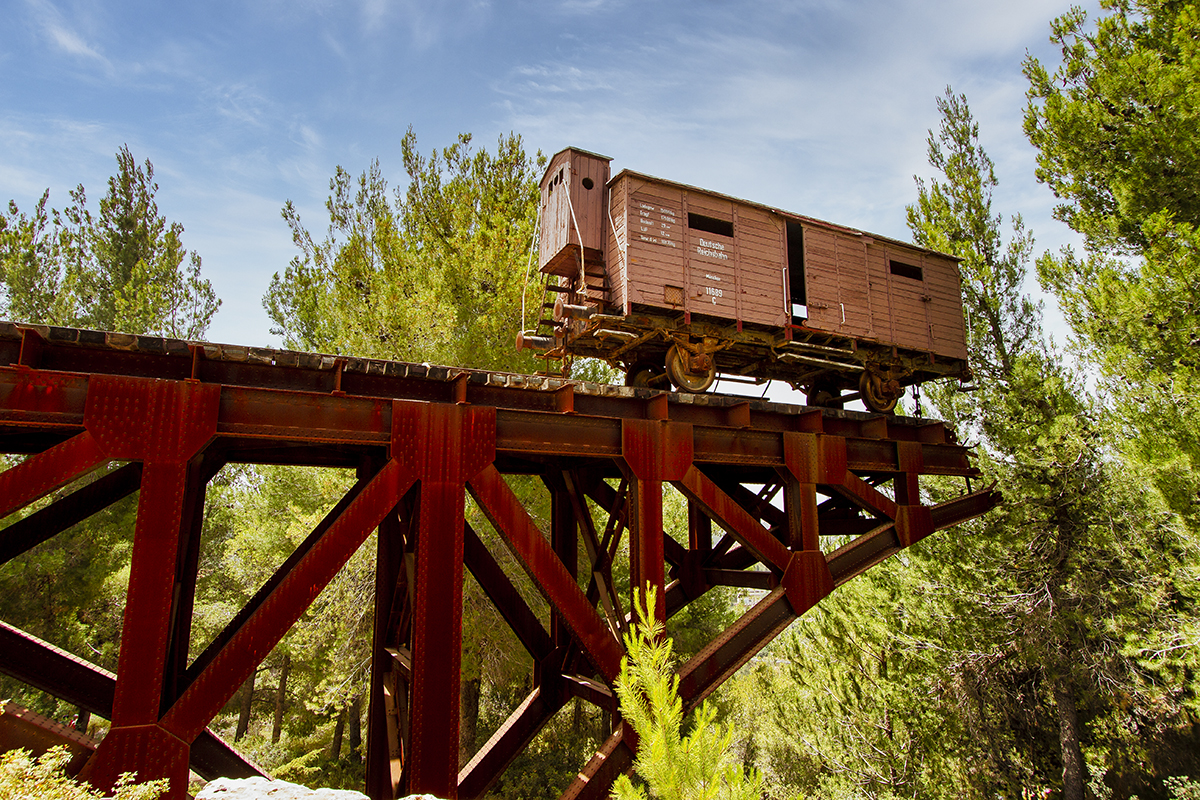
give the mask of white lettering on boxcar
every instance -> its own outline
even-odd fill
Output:
[[[672,248],[679,248],[675,234],[678,224],[678,210],[660,206],[654,202],[650,202],[640,197],[631,197],[628,216],[630,229],[635,232],[636,241]]]
[[[705,274],[706,279],[712,280],[718,282],[722,280],[720,276],[709,274]]]
[[[700,255],[721,260],[728,260],[729,256],[726,253],[698,246],[695,251]]]

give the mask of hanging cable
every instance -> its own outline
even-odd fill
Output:
[[[583,238],[579,228],[571,199],[571,178],[573,170],[572,170],[569,161],[566,166],[567,183],[566,192],[567,201],[573,225],[579,242],[580,254],[581,276],[581,288],[580,293],[586,301],[588,295]]]
[[[540,241],[540,223],[542,207],[539,199],[535,221],[534,231],[532,235],[530,248],[524,280],[522,295],[522,331],[528,330],[527,324],[526,301],[526,296],[529,282],[533,269],[533,259],[534,253]]]
[[[608,189],[607,204],[607,214],[610,225],[610,229],[617,244],[617,250],[621,258],[622,274],[627,275],[627,241],[622,241],[617,235],[617,229],[611,213],[611,189]],[[613,295],[610,294],[610,302]]]

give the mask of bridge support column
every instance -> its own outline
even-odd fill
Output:
[[[655,617],[665,621],[664,562],[662,486],[664,481],[680,481],[686,475],[693,463],[693,432],[691,424],[652,420],[627,420],[622,423],[622,469],[629,483],[630,576],[632,588],[641,593],[649,583],[656,591]]]
[[[180,577],[182,548],[192,532],[192,521],[185,513],[185,497],[196,494],[199,467],[197,455],[215,434],[220,387],[133,379],[93,378],[85,414],[85,426],[111,459],[144,460],[123,626],[139,635],[122,637],[113,705],[111,730],[80,775],[102,791],[109,792],[120,774],[134,765],[140,780],[170,778],[169,799],[186,797],[190,743],[158,724],[163,710],[174,698],[166,697],[167,686],[174,686],[176,665],[170,657],[173,618],[180,603],[190,604],[190,598],[176,596],[175,586]]]
[[[400,721],[393,705],[392,715],[373,707],[369,719],[371,724],[393,726],[384,736],[377,729],[369,732],[370,749],[367,770],[372,779],[372,797],[389,797],[400,791],[431,794],[449,800],[458,796],[459,723],[465,483],[495,460],[495,409],[455,405],[396,403],[393,414],[392,458],[409,466],[418,482],[415,567],[412,616],[408,751],[403,753],[403,781],[395,781],[394,748],[383,749],[382,744],[400,739],[394,727]],[[379,583],[395,586],[398,567],[391,552],[380,568],[389,572]],[[385,700],[380,686],[373,691],[373,704]],[[374,658],[391,660],[391,653],[376,651]],[[393,554],[399,543],[390,542]]]

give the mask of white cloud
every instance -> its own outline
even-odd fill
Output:
[[[481,29],[489,18],[491,9],[491,0],[360,0],[359,14],[364,35],[374,38],[390,38],[398,27],[407,32],[410,46],[420,51],[427,51],[451,41],[460,40]]]
[[[528,96],[546,93],[554,94],[610,90],[614,88],[614,77],[619,79],[630,76],[619,71],[591,70],[587,71],[576,66],[564,64],[543,63],[535,65],[523,65],[516,68],[513,74],[520,81],[510,88],[498,85],[497,89],[502,93]]]
[[[253,86],[248,83],[240,82],[211,87],[205,93],[212,103],[217,113],[236,122],[259,128],[265,128],[268,124],[267,118],[271,113],[272,103]]]
[[[321,221],[325,187],[337,162],[357,172],[377,155],[391,178],[402,181],[398,139],[409,122],[432,144],[449,142],[457,131],[473,130],[482,144],[509,130],[523,134],[527,147],[552,152],[571,144],[613,156],[616,169],[625,167],[905,238],[903,205],[913,199],[912,173],[926,174],[924,136],[938,122],[933,100],[948,83],[968,94],[1001,181],[997,210],[1023,210],[1044,244],[1054,243],[1045,223],[1054,198],[1032,180],[1032,151],[1020,131],[1023,52],[1047,53],[1048,21],[1057,11],[1036,0],[989,4],[942,0],[756,0],[755,4],[700,0],[634,3],[629,0],[512,0],[503,4],[466,0],[361,0],[345,5],[326,0],[252,0],[242,16],[194,13],[187,17],[131,11],[116,0],[23,0],[24,26],[0,34],[5,67],[27,64],[21,44],[54,54],[37,87],[0,112],[0,184],[26,208],[50,185],[57,205],[79,181],[100,194],[122,142],[159,168],[165,209],[172,194],[171,217],[187,224],[189,247],[199,249],[228,303],[213,334],[236,342],[262,339],[224,326],[227,318],[262,320],[256,304],[271,272],[287,264],[287,232],[278,218],[279,206],[291,196],[310,221]],[[221,196],[239,196],[235,215],[223,213]],[[259,245],[255,234],[283,243]]]
[[[103,61],[103,57],[94,49],[88,45],[79,35],[72,31],[48,21],[45,27],[47,33],[51,39],[59,48],[72,55],[83,56]]]
[[[111,71],[112,66],[108,59],[94,46],[90,44],[49,0],[27,0],[27,4],[34,22],[53,46],[69,55],[90,60],[102,65],[107,71]]]
[[[594,13],[611,8],[618,4],[608,0],[562,0],[558,7],[563,11],[573,14],[589,14]]]
[[[382,22],[389,9],[389,0],[362,0],[361,10],[364,26],[369,29],[376,27]]]
[[[902,206],[914,198],[913,173],[925,173],[925,131],[937,123],[934,99],[948,83],[968,93],[984,128],[984,142],[1004,173],[1026,186],[1030,181],[1031,151],[1019,128],[1024,87],[1019,65],[1026,46],[1043,37],[1054,10],[1032,0],[1021,0],[1001,7],[928,0],[917,4],[820,2],[746,6],[693,5],[694,17],[675,25],[669,12],[616,36],[590,40],[565,36],[561,47],[548,48],[555,56],[515,67],[495,86],[505,124],[525,133],[530,142],[552,151],[570,143],[615,156],[614,168],[628,167],[898,237],[907,237]]]

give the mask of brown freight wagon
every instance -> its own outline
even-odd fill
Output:
[[[546,279],[541,322],[518,336],[518,343],[567,368],[574,357],[597,357],[625,371],[627,383],[696,392],[708,389],[716,378],[756,382],[779,379],[808,394],[810,403],[837,406],[860,397],[873,411],[890,412],[906,386],[941,377],[969,378],[958,267],[956,258],[887,238],[627,170],[610,179],[609,158],[570,147],[553,157],[541,182],[539,269]]]

